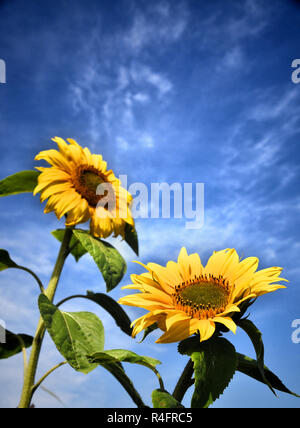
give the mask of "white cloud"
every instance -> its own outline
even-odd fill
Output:
[[[153,148],[155,144],[152,136],[146,133],[141,135],[141,141],[143,146],[147,148]]]
[[[151,4],[151,8],[146,8],[146,12],[142,12],[139,10],[135,10],[133,16],[133,21],[132,26],[127,34],[125,34],[124,39],[127,47],[137,54],[146,47],[155,45],[159,49],[163,49],[165,45],[171,44],[175,42],[183,35],[188,23],[188,13],[186,8],[183,3],[178,3],[171,8],[169,4],[165,2],[160,2],[155,5]]]
[[[253,119],[257,121],[268,120],[272,120],[280,118],[282,122],[283,117],[291,119],[299,116],[299,111],[300,109],[298,100],[299,92],[297,87],[293,87],[292,89],[284,89],[279,93],[273,89],[267,88],[260,96],[261,101],[256,104],[254,108],[250,111],[249,118]]]
[[[149,102],[150,100],[150,96],[148,94],[140,92],[139,92],[133,95],[134,102],[135,101],[139,103],[144,104],[145,104]]]
[[[228,51],[224,56],[221,66],[219,66],[220,72],[224,71],[224,68],[233,69],[237,69],[245,65],[245,56],[240,46],[235,46],[235,47]]]
[[[123,138],[119,136],[116,139],[117,145],[120,150],[126,151],[130,149],[130,144]]]

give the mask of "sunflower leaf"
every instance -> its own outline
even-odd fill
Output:
[[[200,343],[199,339],[197,344],[195,338],[191,338],[191,340],[181,342],[180,351],[184,354],[189,355],[194,364],[195,388],[191,404],[191,408],[207,408],[221,395],[229,384],[236,371],[237,359],[235,348],[230,342],[223,338],[216,337]]]
[[[253,323],[253,322],[248,319],[242,319],[236,324],[244,330],[249,337],[254,347],[256,353],[257,359],[257,365],[265,384],[270,388],[274,395],[276,395],[276,393],[271,385],[268,381],[265,375],[264,366],[264,346],[262,338],[262,333],[258,329]]]
[[[21,352],[24,345],[26,349],[32,346],[33,337],[23,334],[14,334],[8,330],[4,330],[4,334],[1,333],[0,337],[5,338],[5,343],[0,343],[0,359],[6,359],[11,357]],[[2,329],[1,325],[0,329]]]
[[[0,181],[0,197],[8,196],[23,193],[32,193],[37,185],[38,179],[40,172],[32,170],[28,170],[30,171],[25,171],[19,172],[4,179]]]
[[[124,388],[132,399],[135,404],[140,408],[144,408],[146,407],[142,400],[142,399],[139,393],[138,393],[129,377],[126,375],[125,371],[121,365],[122,364],[116,363],[106,363],[102,362],[101,365],[103,367],[111,373],[119,382]]]
[[[166,409],[175,408],[184,408],[184,406],[180,403],[171,395],[166,391],[163,391],[159,389],[152,391],[152,398],[153,408],[168,408]]]
[[[200,340],[199,335],[195,335],[183,340],[180,342],[179,343],[177,348],[179,353],[182,355],[189,355],[189,356],[195,351],[196,353],[199,348],[199,346]]]
[[[83,246],[89,253],[93,258],[95,262],[100,270],[106,283],[107,290],[108,292],[115,288],[119,283],[123,277],[126,271],[126,262],[117,250],[110,244],[92,236],[86,231],[82,230],[74,230],[73,233]]]
[[[121,329],[125,333],[130,336],[132,335],[131,321],[121,306],[113,299],[109,296],[103,293],[94,293],[88,290],[86,298],[96,303],[106,310],[114,319],[116,323]]]
[[[77,262],[78,262],[80,258],[88,252],[82,245],[80,242],[73,233],[73,235],[70,242],[71,253]],[[65,229],[58,229],[50,233],[60,242],[62,242],[64,237],[65,231]]]
[[[237,370],[246,375],[262,383],[266,383],[263,378],[261,372],[258,367],[257,361],[246,356],[242,354],[237,353],[237,357],[238,361]],[[290,391],[274,373],[265,366],[264,368],[265,377],[270,385],[275,389],[279,391],[293,395],[300,398],[300,396]]]
[[[116,349],[112,350],[104,351],[95,353],[89,356],[89,360],[93,363],[100,363],[98,364],[107,363],[127,362],[129,363],[142,365],[151,369],[151,370],[155,369],[157,365],[162,363],[160,361],[149,357],[141,356],[131,351],[120,349]]]
[[[144,366],[156,372],[156,366],[161,363],[161,362],[152,358],[138,355],[133,352],[127,350],[119,349],[98,352],[88,357],[91,363],[96,363],[102,366],[110,372],[118,380],[128,393],[131,397],[138,407],[145,407],[145,406],[140,396],[134,387],[131,381],[127,376],[121,364],[122,362],[126,362],[134,364],[139,364]]]
[[[92,363],[88,360],[87,355],[103,351],[104,347],[104,329],[102,324],[98,317],[92,313],[86,312],[69,313],[61,311],[54,305],[50,301],[43,293],[39,298],[39,306],[40,312],[45,324],[46,328],[57,348],[74,370],[87,374],[98,366]]]
[[[138,236],[135,228],[127,223],[126,222],[125,229],[125,238],[124,238],[127,243],[137,255],[138,257],[139,255],[139,249]]]
[[[7,270],[5,269],[12,268],[18,268],[19,266],[12,260],[11,259],[9,254],[6,250],[2,249],[0,249],[0,271]]]

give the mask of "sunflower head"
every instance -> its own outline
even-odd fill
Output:
[[[233,319],[234,315],[240,313],[243,303],[262,295],[285,287],[278,282],[287,280],[279,277],[282,269],[278,267],[274,267],[258,271],[258,259],[251,256],[241,261],[235,249],[227,249],[213,253],[205,267],[202,264],[198,254],[188,255],[186,249],[182,247],[177,262],[169,261],[165,267],[152,263],[143,266],[147,269],[146,273],[131,276],[133,284],[123,287],[129,289],[137,289],[141,292],[120,299],[119,303],[131,306],[136,306],[147,309],[148,313],[133,322],[134,327],[133,332],[134,336],[156,322],[164,334],[158,339],[157,343],[167,343],[180,341],[196,333],[200,335],[200,341],[208,340],[216,330],[216,326],[224,326],[235,333],[236,325]]]
[[[36,167],[41,173],[38,179],[38,184],[33,194],[41,193],[41,203],[48,199],[45,210],[45,214],[54,211],[59,219],[66,214],[66,226],[71,226],[91,220],[90,226],[93,236],[106,238],[111,234],[124,236],[126,223],[134,227],[134,221],[131,214],[130,207],[132,196],[121,186],[120,182],[115,176],[112,170],[107,170],[107,165],[100,155],[91,154],[88,148],[83,148],[74,140],[68,138],[67,142],[57,137],[52,140],[58,144],[58,150],[49,150],[41,152],[36,156],[36,160],[45,160],[52,166],[48,168]]]

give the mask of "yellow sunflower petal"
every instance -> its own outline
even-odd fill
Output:
[[[197,331],[198,325],[196,326],[194,320],[188,319],[185,320],[176,322],[155,342],[158,343],[168,343],[177,342],[183,340],[187,338]]]
[[[191,275],[191,271],[189,263],[189,259],[186,248],[184,247],[183,247],[180,252],[178,258],[178,264],[180,269],[180,273],[183,281],[188,281]]]
[[[217,277],[221,275],[227,278],[230,274],[230,273],[238,264],[239,259],[235,249],[226,249],[214,253],[209,259],[205,268],[205,274],[212,274]]]
[[[35,160],[44,160],[46,161],[53,166],[67,172],[71,172],[71,167],[59,151],[51,149],[52,150],[43,151],[38,154],[35,158]]]
[[[63,175],[64,174],[57,173],[53,176],[49,177],[48,173],[46,176],[42,173],[38,178],[38,183],[34,190],[33,194],[34,196],[38,193],[40,192],[48,186],[53,184],[64,183],[68,183],[69,189],[70,187],[69,181],[69,177],[67,174]]]
[[[196,252],[195,254],[191,254],[189,257],[189,261],[191,269],[191,276],[199,276],[203,274],[203,269],[204,269],[202,265],[201,260],[198,254]]]
[[[231,318],[227,317],[214,317],[213,320],[215,322],[223,324],[226,327],[230,330],[235,334],[236,334],[236,331],[237,327],[235,323]]]
[[[174,324],[180,321],[184,321],[188,319],[190,320],[190,316],[189,318],[186,313],[185,313],[181,311],[176,310],[169,312],[165,320],[167,330],[169,330],[172,326]]]
[[[65,182],[53,182],[41,191],[41,202],[43,202],[52,195],[59,193],[65,192],[70,190],[70,186],[69,183]]]
[[[177,278],[175,274],[169,270],[155,263],[148,263],[148,269],[152,270],[156,274],[158,278],[160,283],[165,290],[167,292],[172,293],[177,282],[173,283],[175,282]]]
[[[211,320],[196,320],[197,322],[197,330],[199,330],[200,336],[200,342],[202,342],[208,340],[214,334],[215,330],[215,323]]]

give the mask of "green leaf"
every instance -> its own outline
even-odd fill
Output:
[[[111,350],[100,352],[95,353],[90,355],[90,361],[100,363],[98,364],[107,363],[127,362],[133,364],[139,364],[149,368],[152,370],[155,370],[156,366],[161,363],[160,361],[149,357],[141,356],[133,352],[127,350],[119,349],[114,349],[116,350]]]
[[[81,257],[87,253],[87,251],[73,233],[70,243],[70,248],[72,249],[71,253],[74,257],[76,261],[77,263]],[[60,229],[53,231],[52,234],[59,242],[63,242],[64,235],[65,233],[65,229]]]
[[[244,330],[251,340],[255,350],[257,358],[257,365],[265,384],[270,388],[272,392],[276,395],[275,391],[269,383],[265,375],[264,368],[264,346],[262,338],[262,334],[253,323],[253,322],[247,319],[243,319],[238,322],[238,326]]]
[[[40,172],[32,170],[28,171],[23,171],[10,176],[0,181],[0,197],[1,197],[23,193],[33,192],[38,182],[38,177]]]
[[[250,358],[242,354],[237,353],[237,357],[238,361],[237,370],[244,374],[249,376],[258,381],[265,384],[265,381],[258,367],[257,361]],[[264,367],[264,373],[269,385],[270,385],[275,389],[279,391],[293,395],[300,398],[300,396],[290,391],[274,373],[265,366]]]
[[[88,290],[86,298],[98,304],[110,314],[114,319],[116,323],[120,328],[123,332],[130,336],[132,335],[131,321],[121,306],[113,299],[109,296],[105,294],[101,293],[94,293]]]
[[[7,330],[5,330],[5,343],[0,343],[0,359],[6,359],[11,357],[21,352],[22,348],[23,344],[26,348],[32,347],[33,337],[23,334],[15,334]]]
[[[235,373],[237,364],[237,358],[234,346],[226,339],[217,337],[200,343],[199,338],[193,337],[188,340],[182,341],[180,345],[180,352],[190,356],[194,364],[195,386],[195,390],[192,399],[191,408],[207,408],[221,395],[230,382]]]
[[[162,363],[155,359],[148,357],[138,355],[133,352],[127,350],[119,349],[114,349],[116,350],[111,350],[99,352],[93,354],[89,356],[90,363],[97,363],[99,364],[108,370],[116,377],[126,390],[129,394],[135,403],[140,407],[145,407],[139,395],[135,389],[132,383],[125,373],[125,372],[121,364],[123,362],[127,362],[133,364],[139,364],[148,368],[155,372],[157,376],[156,366]]]
[[[7,270],[5,269],[12,268],[18,268],[19,266],[14,262],[11,259],[8,252],[6,250],[2,249],[0,249],[0,271]]]
[[[188,355],[190,356],[194,351],[197,352],[199,348],[200,340],[199,335],[195,335],[193,336],[192,336],[179,342],[178,347],[178,352],[182,355]]]
[[[89,355],[100,352],[104,349],[104,329],[102,324],[98,317],[92,313],[86,312],[69,313],[61,311],[54,305],[49,300],[43,293],[39,298],[39,306],[40,312],[45,324],[46,328],[57,348],[71,366],[77,371],[88,373],[96,368],[97,364],[91,364],[87,357]]]
[[[89,253],[93,258],[95,262],[100,270],[106,283],[107,290],[108,292],[115,288],[119,283],[123,277],[126,271],[126,262],[117,250],[113,246],[106,242],[92,236],[86,231],[79,230],[74,230],[73,233],[83,246]]]
[[[184,406],[180,403],[171,395],[166,391],[163,391],[159,389],[152,391],[152,398],[153,408],[168,408],[166,409],[175,408],[184,408]]]
[[[135,228],[127,223],[126,222],[125,229],[125,240],[127,243],[137,255],[138,257],[139,253],[139,249],[138,236]]]
[[[138,393],[129,377],[126,374],[121,364],[117,363],[104,363],[104,362],[100,364],[107,370],[117,379],[127,392],[130,396],[134,402],[139,408],[143,408],[147,407],[143,402],[141,397],[139,393]]]

